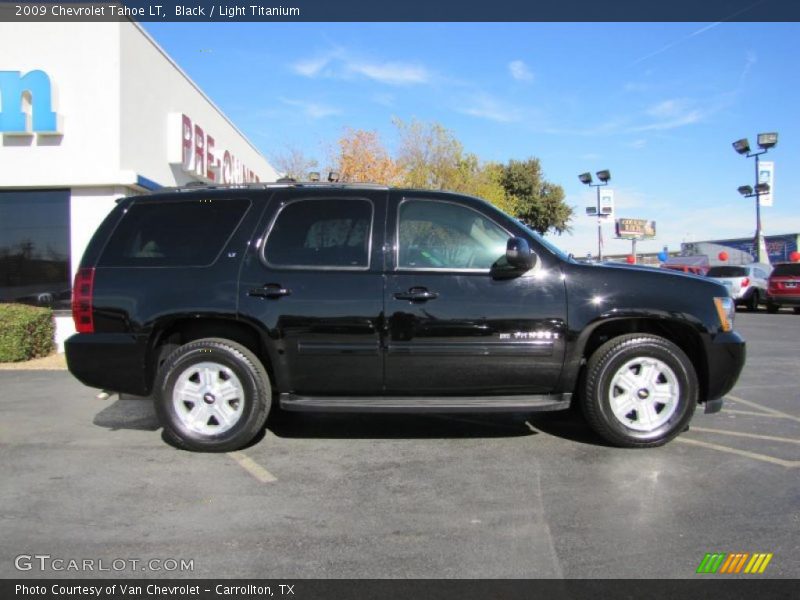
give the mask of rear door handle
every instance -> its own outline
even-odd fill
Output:
[[[248,293],[249,296],[273,299],[277,299],[291,294],[291,290],[283,287],[279,284],[274,283],[270,283],[258,288],[252,288]]]
[[[394,298],[399,300],[418,301],[425,301],[437,299],[439,295],[437,292],[432,292],[423,287],[412,287],[406,292],[399,292],[394,294]]]

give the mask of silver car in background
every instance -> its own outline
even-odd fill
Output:
[[[752,263],[747,265],[733,265],[715,266],[709,269],[706,275],[725,285],[736,305],[745,305],[749,311],[756,311],[760,304],[765,304],[767,299],[768,278],[772,268],[769,264]]]

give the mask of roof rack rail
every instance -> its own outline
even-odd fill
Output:
[[[267,189],[293,187],[313,188],[378,189],[389,189],[388,185],[372,183],[350,183],[310,181],[306,182],[296,181],[290,178],[282,178],[274,182],[266,182],[230,184],[215,184],[200,182],[190,182],[181,186],[164,187],[151,191],[152,195],[168,192],[194,192],[202,190],[254,189]]]

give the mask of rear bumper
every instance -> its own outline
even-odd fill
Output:
[[[75,334],[65,341],[65,351],[68,369],[78,380],[88,386],[118,392],[144,396],[149,394],[152,380],[147,365],[147,337],[128,334],[107,333],[103,334]]]
[[[785,295],[779,294],[769,294],[768,300],[774,304],[782,306],[800,306],[800,295],[789,294]]]
[[[705,400],[721,408],[721,403],[713,402],[720,399],[734,387],[745,363],[746,355],[746,344],[744,339],[735,331],[717,335],[705,345],[708,359],[708,387]]]

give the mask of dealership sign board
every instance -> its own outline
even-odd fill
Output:
[[[616,233],[618,238],[634,238],[639,239],[654,238],[656,234],[656,225],[655,221],[640,219],[620,218],[616,220]]]
[[[217,146],[215,138],[201,125],[183,113],[170,113],[168,117],[169,138],[168,163],[180,166],[182,170],[196,179],[209,183],[236,184],[259,182],[259,177],[228,150]]]
[[[610,189],[603,189],[599,198],[599,206],[600,210],[599,217],[608,218],[613,218],[614,212],[614,192]],[[595,206],[586,206],[586,214],[589,216],[598,216],[597,207]]]
[[[774,162],[770,161],[760,161],[758,171],[758,183],[765,183],[769,185],[769,192],[765,194],[759,194],[759,201],[761,206],[773,206],[774,182]]]

